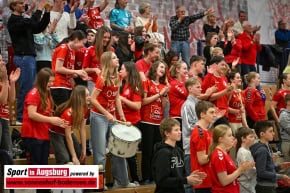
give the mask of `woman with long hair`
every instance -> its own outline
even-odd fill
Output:
[[[124,62],[121,67],[120,73],[121,79],[122,77],[122,82],[120,90],[120,98],[122,105],[123,110],[126,120],[130,122],[139,129],[139,123],[141,119],[141,112],[140,114],[142,100],[143,90],[142,84],[139,73],[134,62]],[[131,177],[133,182],[136,184],[138,184],[140,180],[138,174],[138,167],[137,158],[135,154],[133,157],[127,159],[130,170]]]
[[[258,73],[254,72],[249,72],[245,77],[247,85],[247,87],[243,92],[245,100],[245,108],[247,117],[247,121],[249,128],[253,128],[255,122],[265,120],[266,118],[265,107],[265,103],[266,97],[264,92],[262,89],[258,90],[257,87],[259,87],[260,83],[260,76]]]
[[[119,59],[119,64],[120,64],[119,68],[121,68],[121,64],[122,66],[123,62],[132,61],[134,60],[134,54],[132,46],[134,41],[133,39],[133,35],[129,33],[123,33],[119,35],[119,39],[118,43],[115,48],[115,52],[117,56]]]
[[[72,32],[70,36],[66,39],[61,42],[60,45],[55,48],[52,58],[52,69],[55,74],[55,80],[51,88],[51,93],[54,101],[57,106],[69,99],[74,83],[73,77],[74,79],[77,75],[84,80],[87,80],[88,77],[86,72],[83,69],[75,70],[75,59],[76,51],[83,47],[85,42],[86,37],[84,33],[79,30],[75,30],[77,31]]]
[[[149,71],[148,78],[146,81],[143,81],[144,96],[142,101],[141,116],[141,122],[140,126],[142,133],[142,147],[141,145],[142,153],[142,173],[144,184],[152,183],[151,163],[153,148],[154,144],[161,141],[161,135],[160,137],[159,127],[160,123],[163,118],[163,110],[167,103],[168,99],[167,95],[169,88],[166,84],[166,70],[167,68],[165,62],[159,61],[155,61]]]
[[[277,86],[277,91],[272,98],[270,109],[272,113],[274,120],[278,123],[279,123],[279,119],[280,111],[281,109],[286,107],[284,100],[285,96],[288,94],[290,94],[290,73],[283,73],[281,76],[281,77]]]
[[[59,127],[51,127],[50,132],[51,140],[57,164],[65,164],[71,162],[76,165],[78,165],[85,162],[86,154],[86,135],[85,124],[88,117],[88,105],[90,101],[89,92],[85,86],[77,85],[72,91],[70,98],[64,103],[58,106],[54,113],[54,115],[61,118],[66,121],[67,125],[64,129]],[[80,132],[81,145],[81,149],[77,139],[73,132],[74,130]]]
[[[242,80],[239,72],[230,72],[228,75],[228,79],[229,83],[233,86],[234,89],[229,98],[229,110],[228,117],[229,123],[233,131],[234,136],[237,130],[237,129],[243,126],[248,127],[246,118],[245,113],[245,109],[244,105],[245,101],[243,96],[241,92],[243,91],[241,90],[242,84]]]
[[[53,83],[54,79],[54,75],[50,68],[42,68],[38,73],[35,82],[35,86],[30,91],[27,95],[24,102],[24,106],[23,121],[21,131],[21,137],[23,138],[28,151],[30,154],[30,161],[32,165],[47,165],[48,163],[49,150],[50,142],[49,129],[51,125],[55,125],[63,128],[67,125],[64,120],[58,117],[53,117],[51,116],[54,103],[53,102],[50,91],[50,88]]]
[[[209,149],[209,157],[211,165],[212,189],[212,193],[228,192],[235,193],[240,193],[240,189],[239,184],[237,178],[242,174],[255,166],[255,162],[246,161],[240,163],[238,168],[236,167],[235,163],[231,158],[227,152],[232,148],[234,143],[234,139],[231,128],[227,125],[217,125],[212,131],[213,140],[211,145]]]
[[[104,52],[110,51],[114,51],[114,49],[111,45],[112,35],[111,36],[111,31],[108,27],[104,26],[103,26],[99,28],[95,38],[95,45],[88,48],[85,55],[83,62],[83,69],[87,72],[90,79],[88,82],[88,89],[91,94],[93,90],[98,76],[100,75],[101,71],[101,57]]]
[[[119,91],[121,82],[118,73],[119,61],[115,53],[109,51],[103,53],[101,57],[101,62],[102,72],[97,78],[96,82],[95,87],[91,96],[91,103],[92,105],[90,117],[90,127],[93,153],[94,165],[103,165],[105,169],[106,157],[106,147],[111,129],[114,124],[115,120],[115,113],[118,113],[121,121],[126,121],[122,107]],[[135,187],[135,184],[129,183],[126,159],[110,154],[111,159],[112,163],[112,173],[115,180],[114,187]]]

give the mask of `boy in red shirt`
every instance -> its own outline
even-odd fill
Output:
[[[216,110],[215,105],[209,102],[205,101],[199,101],[196,105],[195,109],[198,120],[192,131],[190,142],[190,155],[191,171],[195,171],[197,170],[201,172],[206,172],[207,176],[204,181],[200,184],[194,187],[196,193],[211,193],[211,183],[210,168],[208,156],[208,150],[210,145],[212,141],[212,134],[208,129],[211,124],[215,121],[216,117]]]

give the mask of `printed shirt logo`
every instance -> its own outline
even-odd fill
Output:
[[[220,160],[223,160],[224,159],[223,154],[221,151],[218,151],[218,156]]]
[[[174,157],[172,157],[171,160],[171,168],[179,168],[184,166],[184,161],[176,156]]]

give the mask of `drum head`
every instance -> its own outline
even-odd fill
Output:
[[[141,133],[138,128],[137,128],[134,126],[128,126],[120,124],[117,124],[112,127],[112,134],[118,138],[125,141],[132,142],[137,141],[141,139]]]

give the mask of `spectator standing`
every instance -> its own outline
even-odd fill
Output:
[[[63,0],[55,0],[53,6],[53,7],[50,13],[50,20],[52,23],[55,19],[58,21],[55,29],[55,33],[56,33],[60,41],[64,40],[63,39],[68,37],[69,31],[76,28],[76,17],[74,12],[77,7],[78,6],[72,6],[70,10],[70,13],[62,11],[64,10],[65,1]]]
[[[239,13],[238,17],[239,17],[237,22],[234,24],[233,29],[237,34],[238,35],[242,33],[243,31],[243,22],[247,20],[247,15],[245,11],[239,11]]]
[[[157,21],[157,16],[155,15],[151,15],[151,7],[149,3],[147,2],[142,2],[139,7],[139,10],[140,16],[137,16],[135,23],[135,27],[140,26],[146,27],[145,28],[147,33],[150,33],[157,32],[158,28]]]
[[[243,27],[244,31],[238,37],[238,39],[240,39],[242,43],[241,62],[241,76],[243,76],[248,73],[252,71],[256,72],[256,63],[257,53],[261,51],[262,47],[260,43],[260,34],[256,33],[254,35],[254,28],[248,21],[244,21],[243,23]]]
[[[18,83],[19,89],[17,109],[17,120],[22,122],[23,104],[25,96],[32,87],[36,74],[36,63],[35,58],[36,54],[35,49],[33,38],[33,34],[39,33],[45,30],[49,22],[50,12],[50,6],[45,6],[48,4],[48,0],[41,0],[38,5],[37,10],[32,14],[31,18],[25,18],[21,15],[25,12],[25,6],[23,0],[12,0],[9,5],[9,6],[12,11],[12,13],[8,21],[8,30],[11,37],[13,49],[14,49],[14,58],[13,58],[15,65],[21,69],[21,74]],[[44,9],[45,13],[41,16]]]
[[[186,10],[185,6],[177,6],[176,9],[176,15],[171,17],[170,19],[171,37],[171,49],[177,53],[177,54],[181,54],[182,60],[185,61],[188,66],[189,66],[190,54],[189,38],[190,34],[189,28],[190,24],[195,22],[196,20],[201,18],[205,16],[206,15],[213,14],[214,10],[211,8],[204,12],[197,14],[189,16],[185,16]]]
[[[116,0],[115,4],[115,8],[111,10],[110,15],[110,25],[112,29],[113,30],[117,31],[133,32],[134,29],[131,25],[131,17],[132,17],[131,13],[127,10],[125,10],[126,7],[128,3],[128,0]]]
[[[217,24],[216,18],[215,14],[210,14],[208,15],[207,16],[207,23],[205,23],[203,27],[204,35],[206,37],[209,31],[210,32],[214,32],[218,34],[219,34],[220,30],[220,28]]]
[[[281,145],[282,154],[284,155],[284,161],[289,162],[290,160],[290,94],[287,94],[284,100],[285,108],[282,108],[280,114],[279,118],[280,126],[280,133],[282,142]]]
[[[109,4],[109,0],[105,0],[98,6],[94,7],[94,0],[85,0],[82,10],[83,12],[83,14],[85,14],[89,17],[88,26],[88,27],[93,29],[97,29],[105,25],[104,19],[102,18],[101,13],[107,6]]]
[[[290,31],[287,27],[287,22],[283,19],[278,22],[278,28],[275,32],[275,38],[276,44],[277,44],[281,47],[285,49],[288,48],[290,48]]]

